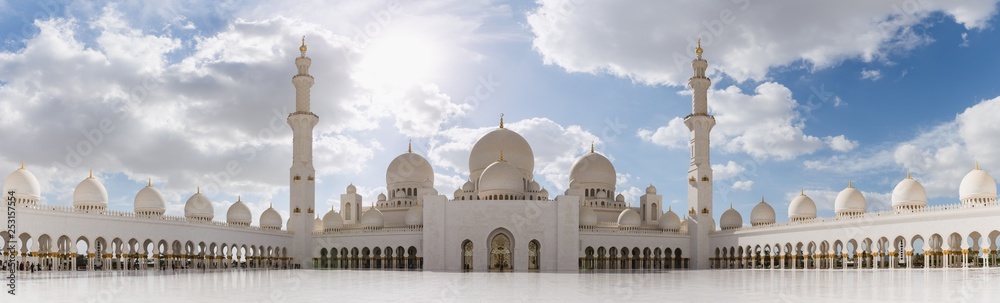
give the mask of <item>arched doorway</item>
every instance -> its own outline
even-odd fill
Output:
[[[489,269],[492,271],[511,271],[513,267],[512,252],[514,248],[512,238],[506,230],[498,230],[493,232],[493,233],[489,239],[489,253],[490,257],[489,262]]]
[[[473,244],[471,240],[466,240],[462,245],[462,271],[473,271]]]
[[[540,268],[539,260],[540,248],[540,244],[537,240],[533,240],[529,242],[528,256],[529,262],[528,270],[539,270]]]

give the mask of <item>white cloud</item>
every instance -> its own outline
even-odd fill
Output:
[[[963,32],[961,35],[962,43],[961,42],[959,46],[964,47],[968,47],[969,45],[968,34],[967,32]]]
[[[716,164],[711,166],[715,180],[718,181],[725,180],[735,176],[745,171],[745,168],[741,165],[733,161],[729,161],[725,164]]]
[[[882,76],[880,70],[876,69],[872,70],[864,69],[861,72],[861,79],[871,80],[874,81],[879,80]]]
[[[542,55],[545,63],[557,65],[571,72],[606,73],[644,83],[683,84],[691,73],[690,62],[697,38],[702,38],[706,57],[713,63],[711,67],[739,81],[750,79],[763,80],[770,68],[790,65],[804,62],[816,69],[832,66],[846,59],[858,58],[867,62],[898,51],[906,51],[930,42],[931,38],[913,28],[933,13],[940,12],[969,29],[983,29],[996,11],[995,0],[957,1],[908,0],[901,2],[855,0],[851,1],[817,2],[808,1],[776,2],[736,0],[703,2],[631,1],[624,3],[604,1],[540,0],[538,9],[528,13],[527,22],[535,36],[533,43],[535,50]]]
[[[733,189],[735,190],[748,191],[752,190],[754,182],[751,180],[740,180],[742,181],[737,181],[733,183],[732,188]]]
[[[758,85],[753,94],[744,94],[736,85],[719,90],[709,90],[710,110],[718,122],[711,135],[712,145],[721,147],[723,151],[731,153],[741,152],[759,158],[791,159],[803,154],[810,154],[822,148],[825,144],[822,139],[804,133],[805,123],[795,110],[799,105],[792,97],[791,91],[783,85],[771,81]],[[689,133],[681,118],[674,118],[667,125],[656,130],[640,129],[636,134],[645,141],[675,149],[687,147]]]
[[[830,148],[836,151],[842,152],[846,152],[852,150],[858,146],[858,142],[847,139],[844,135],[839,135],[837,136],[828,136],[824,138],[824,140]]]

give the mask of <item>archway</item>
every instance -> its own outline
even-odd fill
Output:
[[[492,232],[488,241],[489,245],[489,253],[490,257],[489,262],[489,269],[492,271],[509,271],[513,269],[513,258],[512,253],[514,246],[513,237],[505,229],[499,229]]]
[[[471,240],[465,240],[461,246],[462,252],[462,271],[473,271],[474,268],[473,263],[473,257],[474,255],[473,250],[473,244]]]
[[[529,261],[528,270],[539,270],[540,268],[539,260],[540,252],[540,244],[537,240],[533,240],[529,242],[528,249],[528,257]]]

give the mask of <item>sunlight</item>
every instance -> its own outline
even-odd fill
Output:
[[[443,50],[430,38],[414,33],[395,33],[397,34],[376,39],[362,51],[364,56],[359,65],[357,80],[366,85],[373,87],[395,88],[408,86],[414,83],[427,82],[436,70],[440,70],[440,66]]]

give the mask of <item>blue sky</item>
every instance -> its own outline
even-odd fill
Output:
[[[702,37],[713,83],[708,103],[719,121],[712,138],[712,161],[716,174],[715,207],[718,212],[732,205],[745,216],[762,196],[774,206],[781,222],[791,197],[803,189],[817,202],[821,216],[832,216],[833,197],[850,182],[865,193],[870,211],[887,208],[892,187],[909,171],[927,188],[932,204],[957,203],[958,183],[977,161],[989,173],[1000,169],[1000,126],[994,117],[999,111],[996,2],[911,0],[878,2],[796,3],[733,0],[712,2],[494,1],[349,2],[299,1],[285,5],[264,2],[206,3],[178,1],[105,3],[100,1],[45,2],[0,0],[0,167],[17,168],[22,159],[41,180],[45,204],[71,205],[72,190],[92,168],[109,190],[111,209],[131,210],[134,194],[151,178],[168,199],[168,214],[181,215],[184,201],[200,186],[213,199],[218,220],[239,194],[257,216],[271,204],[287,217],[287,169],[290,165],[291,133],[282,117],[294,107],[293,62],[301,36],[306,34],[315,82],[312,109],[321,117],[316,136],[317,206],[321,213],[338,204],[339,195],[353,182],[369,202],[384,189],[385,166],[413,140],[415,149],[434,164],[438,191],[448,196],[467,179],[468,152],[479,135],[495,127],[502,112],[509,127],[525,136],[536,152],[535,179],[555,195],[566,189],[570,165],[596,141],[597,150],[611,158],[619,174],[618,189],[632,201],[651,182],[675,209],[686,205],[687,135],[678,119],[690,112],[690,94],[685,86],[695,38]],[[115,129],[92,138],[103,120],[111,121]]]

